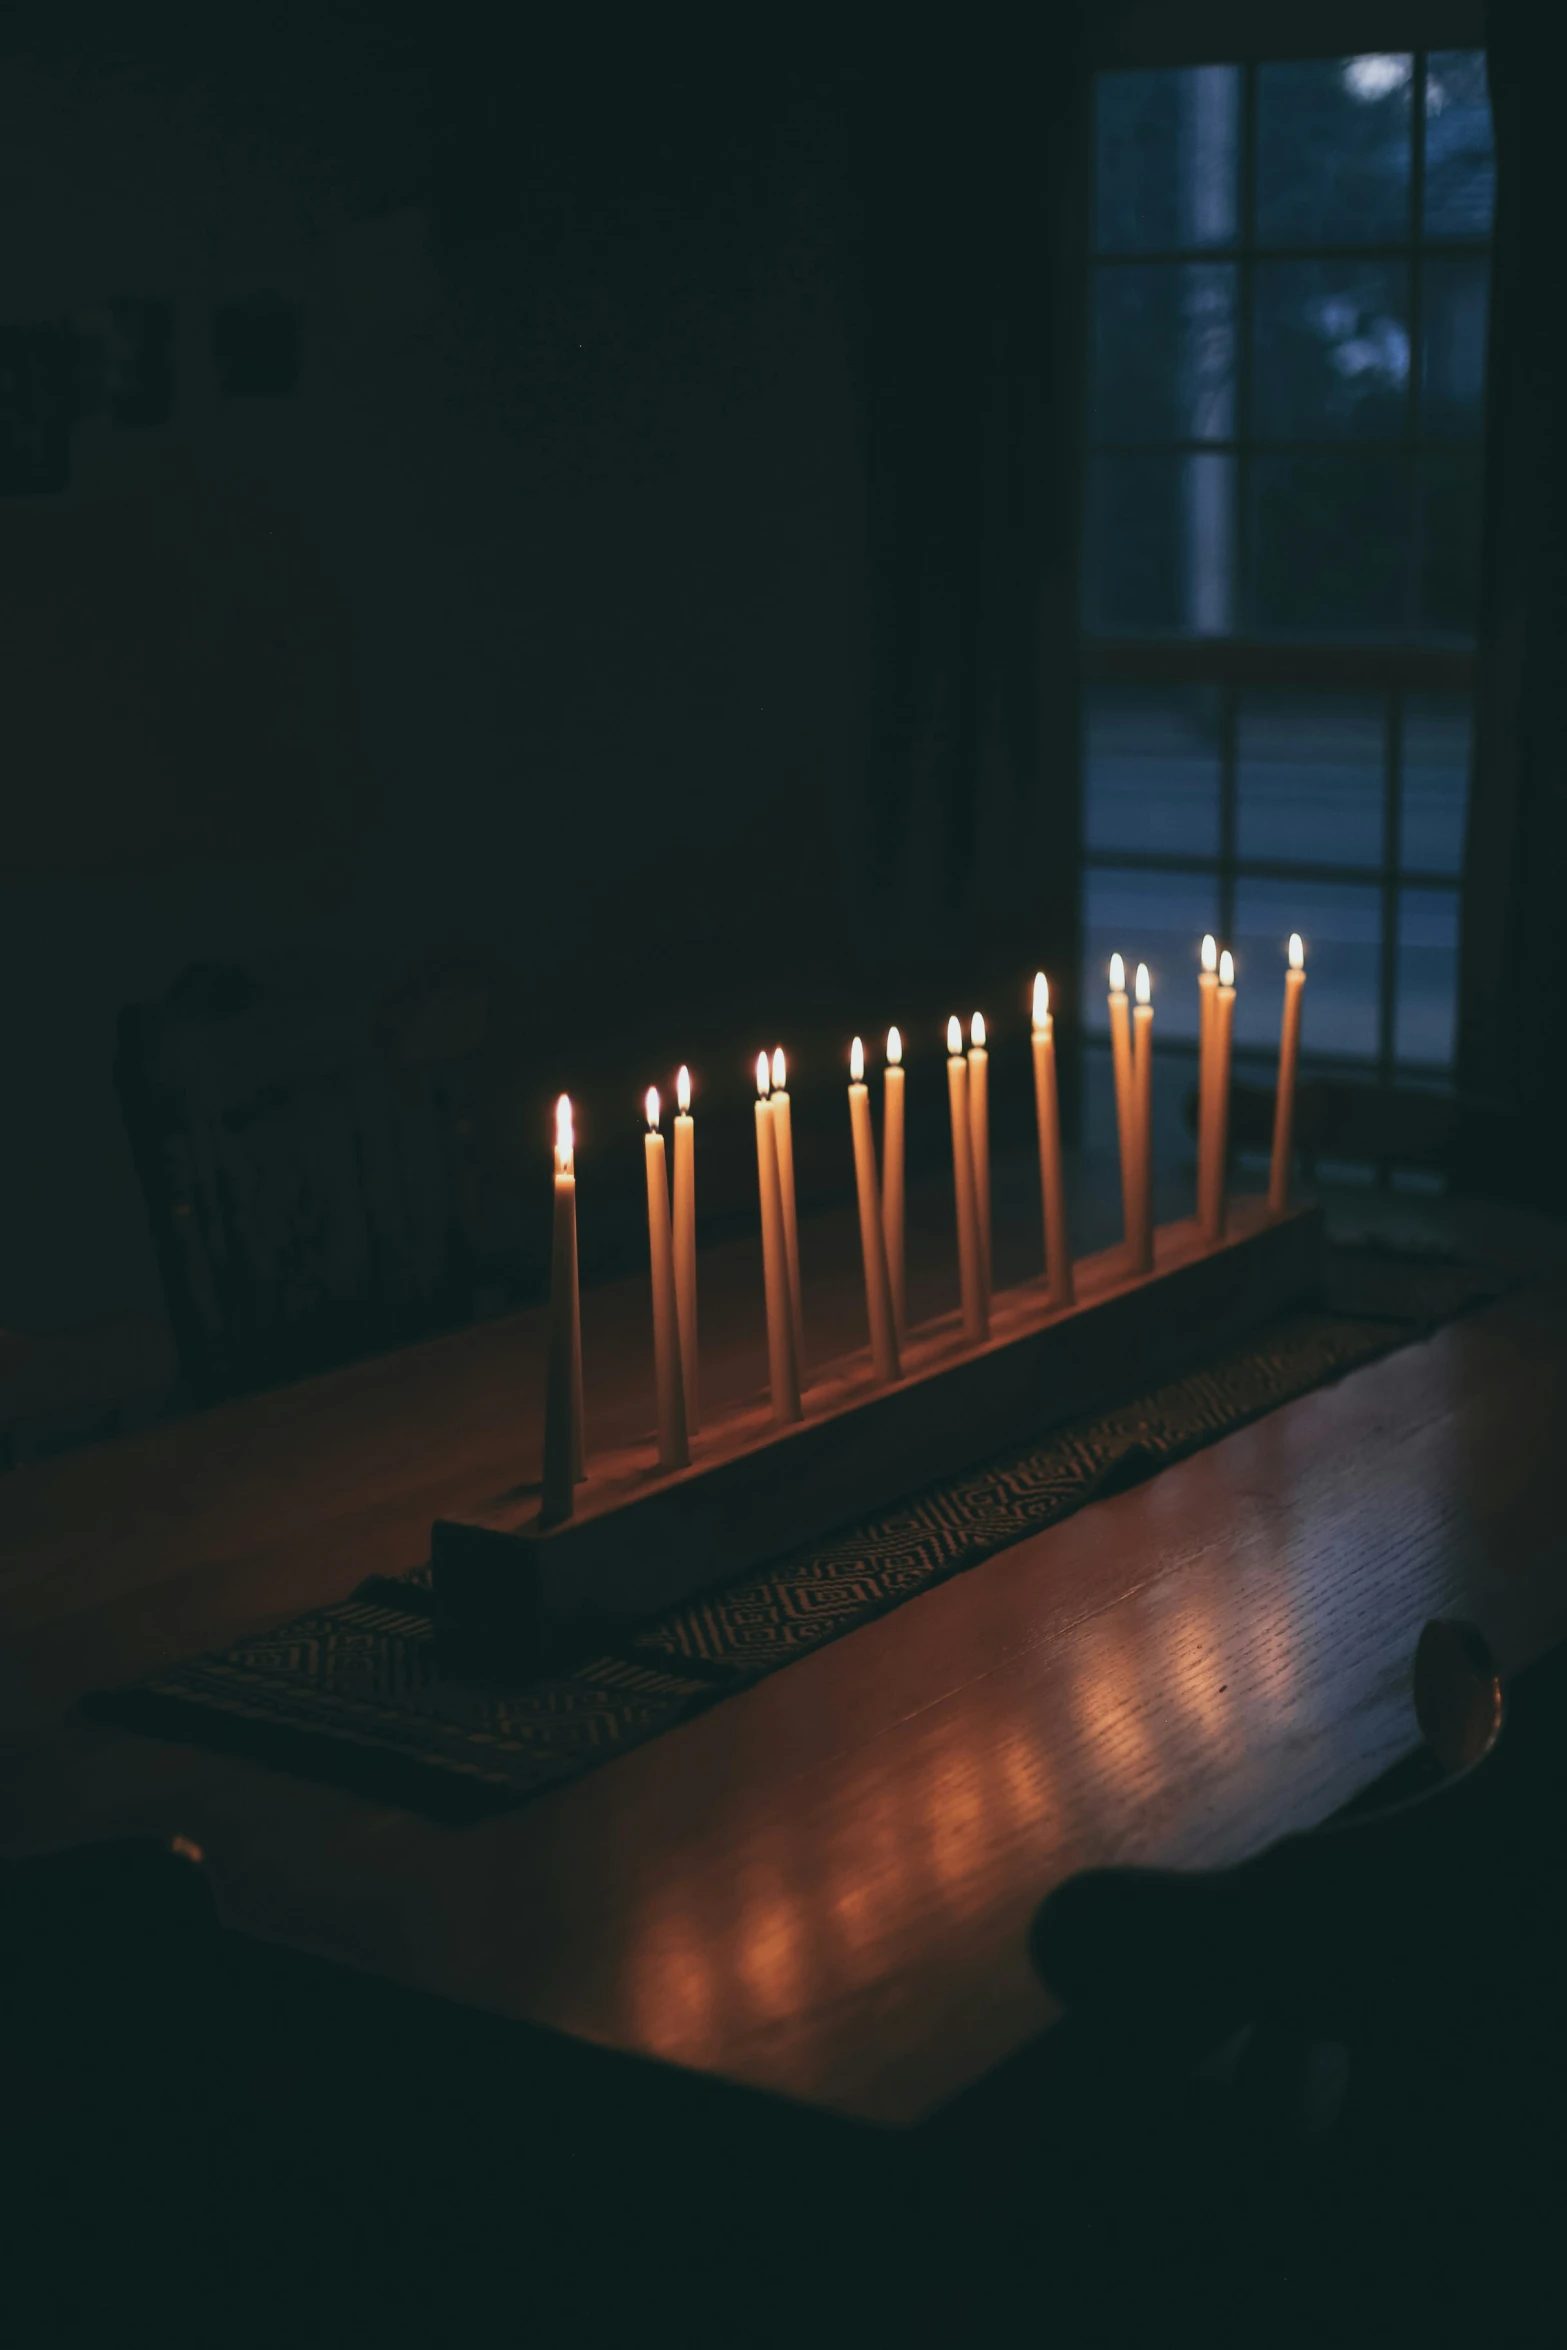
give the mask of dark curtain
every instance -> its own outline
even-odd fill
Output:
[[[1464,1178],[1474,1190],[1519,1192],[1560,1208],[1564,1201],[1561,1018],[1564,989],[1563,891],[1567,881],[1567,342],[1558,290],[1562,247],[1561,94],[1567,69],[1567,29],[1560,11],[1538,9],[1528,0],[1493,0],[1487,12],[1487,43],[1498,160],[1490,353],[1486,503],[1475,764],[1463,923],[1459,1053]]]
[[[871,645],[868,775],[855,852],[872,902],[876,951],[918,1002],[996,984],[996,1011],[1015,1029],[1032,969],[1044,963],[1070,1033],[1078,964],[1076,594],[1088,91],[1079,39],[1065,11],[1002,25],[980,13],[943,24],[905,14],[884,50],[866,58],[856,139],[863,223],[860,367]]]

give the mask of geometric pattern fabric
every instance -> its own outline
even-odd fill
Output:
[[[1426,1259],[1391,1264],[1383,1251],[1369,1282],[1340,1254],[1337,1301],[1291,1314],[1199,1369],[1125,1405],[1042,1436],[851,1528],[668,1611],[612,1650],[525,1685],[486,1687],[444,1671],[431,1620],[428,1566],[399,1579],[375,1578],[352,1597],[84,1703],[92,1717],[247,1753],[272,1764],[457,1821],[512,1807],[606,1761],[1109,1493],[1119,1491],[1295,1397],[1413,1339],[1504,1286],[1474,1269]]]

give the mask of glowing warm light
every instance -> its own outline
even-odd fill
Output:
[[[786,1089],[786,1064],[783,1050],[780,1046],[775,1048],[772,1058],[771,1073],[773,1090],[781,1091]]]
[[[950,1888],[974,1873],[979,1864],[976,1838],[985,1814],[985,1799],[975,1760],[970,1756],[938,1755],[926,1786],[924,1810],[930,1860],[938,1877]]]
[[[1304,962],[1303,942],[1299,933],[1292,933],[1289,940],[1288,953],[1289,966],[1293,969],[1302,969]]]
[[[1136,1002],[1141,1005],[1148,1005],[1151,1000],[1151,986],[1148,968],[1145,963],[1139,963],[1136,970],[1135,985]]]
[[[1118,953],[1113,953],[1109,963],[1109,982],[1112,992],[1125,992],[1125,968],[1122,956]]]
[[[857,1036],[852,1041],[850,1057],[850,1066],[851,1082],[858,1084],[864,1081],[864,1050],[861,1038]]]
[[[659,1093],[657,1087],[649,1087],[645,1099],[646,1115],[649,1128],[656,1130],[660,1123],[661,1106]]]
[[[781,2016],[793,2011],[799,1995],[799,1911],[782,1886],[769,1897],[766,1893],[749,1911],[743,1922],[738,1949],[734,1953],[734,1969],[752,1995],[749,2004],[766,2016]]]
[[[1217,965],[1217,950],[1215,938],[1212,934],[1204,934],[1201,946],[1201,966],[1204,972],[1215,972]]]
[[[757,1088],[759,1096],[765,1099],[770,1091],[769,1063],[767,1054],[763,1051],[758,1055],[756,1067]]]
[[[1048,979],[1042,971],[1035,975],[1033,986],[1033,1002],[1032,1017],[1035,1028],[1042,1027],[1049,1014],[1049,990]]]
[[[691,1081],[688,1066],[682,1065],[677,1073],[676,1085],[677,1110],[683,1115],[689,1112],[691,1099]]]
[[[713,1976],[704,1961],[704,1947],[682,1917],[665,1913],[638,1920],[635,1963],[627,1985],[642,2031],[658,2051],[690,2062],[704,2053],[711,2031],[714,1990]]]
[[[896,1066],[901,1064],[903,1052],[901,1034],[899,1028],[895,1025],[889,1028],[887,1040],[886,1057],[889,1064]]]
[[[568,1175],[573,1172],[574,1147],[573,1114],[569,1096],[562,1094],[558,1099],[556,1107],[556,1134],[555,1149],[557,1172]]]
[[[972,1015],[971,1028],[971,1041],[974,1048],[983,1049],[986,1043],[986,1029],[983,1014],[977,1011]]]
[[[951,1057],[961,1057],[963,1050],[961,1026],[956,1015],[951,1015],[947,1027],[947,1051]]]
[[[1221,986],[1228,988],[1234,985],[1235,968],[1232,955],[1229,950],[1225,950],[1220,957],[1219,966],[1219,979]]]

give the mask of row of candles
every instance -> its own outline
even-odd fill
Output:
[[[699,1424],[694,1131],[689,1070],[682,1066],[677,1076],[671,1185],[657,1088],[647,1089],[645,1148],[658,1455],[662,1470],[685,1468]],[[894,1025],[887,1036],[879,1175],[862,1039],[852,1040],[848,1099],[873,1376],[879,1385],[898,1380],[906,1336],[904,1197],[904,1072],[901,1033]],[[757,1055],[755,1121],[770,1389],[774,1419],[786,1425],[801,1419],[805,1353],[792,1121],[782,1047]],[[572,1514],[574,1486],[585,1475],[573,1124],[570,1098],[558,1099],[542,1514],[544,1524],[561,1523]],[[967,1047],[956,1014],[947,1023],[946,1046],[962,1332],[970,1345],[988,1339],[992,1261],[988,1042],[984,1016],[973,1014]],[[1138,963],[1129,999],[1122,955],[1110,957],[1108,999],[1125,1239],[1132,1270],[1146,1274],[1153,1266],[1152,991],[1147,965]],[[1233,959],[1210,935],[1201,942],[1196,1212],[1206,1239],[1223,1237],[1235,982]],[[1054,1033],[1047,978],[1034,981],[1031,1035],[1048,1296],[1054,1308],[1075,1302],[1065,1203]],[[1288,945],[1269,1194],[1272,1213],[1287,1208],[1304,971],[1302,941],[1294,933]]]

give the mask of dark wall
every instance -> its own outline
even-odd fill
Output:
[[[0,170],[10,421],[0,421],[0,684],[9,768],[0,914],[7,983],[5,1150],[0,1159],[0,1324],[43,1327],[157,1306],[157,1282],[110,1077],[115,1014],[203,958],[306,967],[370,995],[444,945],[481,955],[501,977],[535,1088],[752,1049],[753,1035],[923,1016],[957,972],[1072,954],[1069,828],[1038,887],[1028,871],[1042,788],[1071,801],[1066,705],[1035,697],[1041,612],[1065,655],[1073,524],[1040,456],[1066,354],[1049,333],[1065,102],[1012,97],[1004,47],[980,33],[963,50],[785,21],[383,9],[275,9],[238,28],[202,13],[56,11],[0,63]],[[58,335],[77,353],[62,442]],[[1028,137],[997,148],[996,104]],[[1046,236],[1037,282],[1015,265]]]

